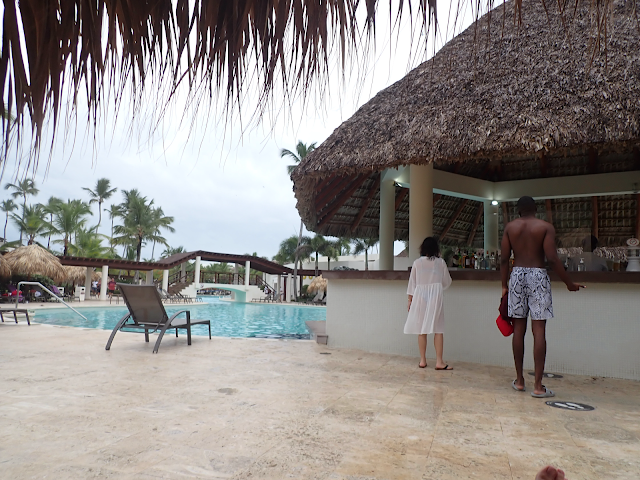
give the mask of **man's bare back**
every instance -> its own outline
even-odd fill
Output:
[[[545,251],[545,239],[549,236],[553,245],[555,241],[553,237],[555,233],[552,225],[533,216],[524,216],[516,219],[508,224],[505,229],[505,234],[508,238],[511,249],[514,254],[514,266],[537,268],[545,268],[545,255],[549,258],[549,253]],[[555,254],[555,245],[551,254]]]

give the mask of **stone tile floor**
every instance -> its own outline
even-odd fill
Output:
[[[551,408],[542,401],[511,390],[512,369],[460,363],[452,373],[417,368],[417,359],[327,348],[309,341],[256,340],[196,337],[189,348],[185,338],[165,337],[158,355],[151,355],[153,343],[145,344],[142,335],[118,333],[110,352],[104,351],[108,331],[20,324],[0,324],[0,479],[54,478],[59,479],[112,478],[116,479],[199,478],[268,479],[533,479],[538,468],[548,463],[562,467],[571,479],[640,479],[640,382],[569,375],[545,382],[556,391],[558,400],[583,402],[597,407],[593,412],[575,412]]]

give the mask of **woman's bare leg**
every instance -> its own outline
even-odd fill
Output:
[[[420,334],[419,336],[418,334],[418,339],[420,358],[420,366],[422,367],[426,367],[427,363],[426,357],[427,339],[427,335],[425,334]]]
[[[446,367],[446,363],[443,360],[443,346],[444,342],[442,333],[435,333],[434,336],[434,344],[436,352],[436,364],[435,369],[442,369]]]

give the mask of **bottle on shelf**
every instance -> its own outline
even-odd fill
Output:
[[[464,268],[471,268],[471,256],[466,252],[465,251],[464,262]]]
[[[498,269],[497,268],[496,263],[496,257],[493,251],[491,254],[489,260],[489,269],[494,270]]]
[[[585,265],[584,258],[580,258],[580,260],[578,266],[578,271],[581,272],[585,271]]]

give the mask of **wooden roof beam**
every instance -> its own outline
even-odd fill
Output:
[[[367,210],[372,199],[378,191],[380,183],[380,175],[378,175],[364,202],[363,203],[359,212],[350,228],[352,234],[356,230],[364,216]]]
[[[598,152],[595,148],[591,147],[590,149],[589,147],[588,154],[589,166],[588,168],[589,174],[596,174],[598,171]]]
[[[408,194],[410,189],[406,188],[401,188],[401,189],[397,196],[396,197],[394,211],[396,211]]]
[[[320,182],[319,183],[315,188],[315,193],[319,193],[330,183],[336,178],[336,174],[332,174]]]
[[[441,199],[442,195],[443,194],[434,194],[433,197],[433,206]]]
[[[350,175],[345,177],[338,179],[330,185],[322,192],[316,197],[315,204],[316,211],[319,211],[325,207],[331,199],[332,199],[342,191],[357,175]]]
[[[457,220],[462,211],[468,202],[468,199],[463,199],[460,203],[458,207],[453,215],[447,224],[444,228],[440,236],[440,241],[442,241],[446,236],[450,229]]]
[[[484,210],[484,205],[481,201],[477,209],[475,218],[467,241],[467,245],[471,246],[473,243],[476,234],[480,219],[482,217]]]
[[[545,200],[546,214],[547,222],[553,224],[552,207],[552,201],[551,199],[547,199]]]
[[[369,177],[368,175],[362,175],[358,180],[354,181],[350,187],[336,199],[331,208],[322,219],[318,224],[318,227],[321,227],[327,223],[337,212],[351,196]]]

